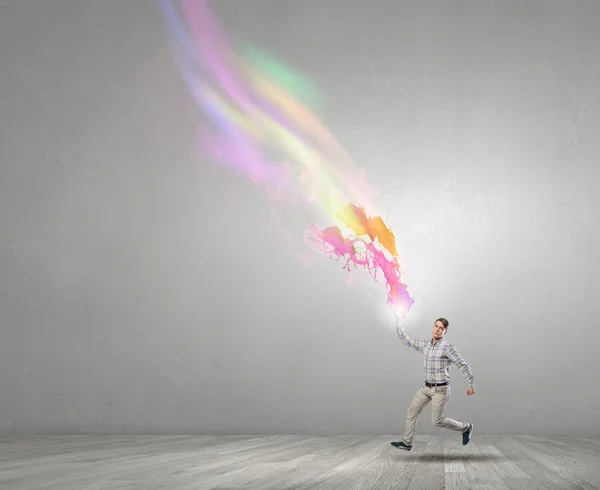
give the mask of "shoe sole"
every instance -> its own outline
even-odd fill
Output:
[[[464,442],[463,445],[467,445],[470,441],[472,437],[474,430],[474,426],[475,425],[471,424],[471,429],[469,434],[469,438],[466,444]]]
[[[391,445],[397,449],[398,449],[406,451],[409,451],[413,448],[401,447],[403,446],[398,446],[391,444]]]

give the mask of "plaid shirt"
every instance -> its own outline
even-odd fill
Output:
[[[449,368],[453,362],[464,375],[470,388],[474,388],[474,377],[468,365],[453,345],[444,339],[438,340],[434,345],[432,340],[427,341],[421,340],[415,340],[411,339],[401,325],[397,325],[398,334],[403,344],[413,349],[423,353],[426,382],[433,383],[439,383],[450,382]]]

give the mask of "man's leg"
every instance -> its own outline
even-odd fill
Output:
[[[469,429],[469,433],[468,435],[470,438],[470,430],[472,430],[472,425],[465,422],[460,422],[445,416],[445,409],[449,399],[451,391],[449,386],[443,386],[441,387],[435,387],[432,396],[432,422],[434,426],[446,428],[454,431],[463,432],[463,433]],[[466,443],[463,439],[463,444],[467,444]]]
[[[407,418],[405,432],[403,442],[410,447],[416,430],[417,420],[420,414],[425,407],[431,400],[431,398],[425,387],[421,387],[415,394],[411,404],[407,412]]]

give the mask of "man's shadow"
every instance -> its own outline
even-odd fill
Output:
[[[498,461],[507,459],[505,456],[501,455],[465,454],[455,453],[449,455],[442,453],[431,453],[429,454],[414,455],[414,459],[420,462],[442,462],[446,463],[472,461],[478,462],[487,461]]]

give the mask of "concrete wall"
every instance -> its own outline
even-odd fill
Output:
[[[311,251],[302,241],[307,216],[289,202],[273,206],[289,241],[273,225],[271,204],[258,186],[205,158],[194,140],[200,113],[174,67],[164,17],[153,1],[14,0],[0,7],[0,432],[5,434],[86,432],[353,433],[401,433],[411,396],[423,380],[422,359],[399,342],[385,304],[384,285],[357,269],[350,287],[341,264]],[[389,213],[416,302],[406,325],[411,335],[426,339],[437,316],[450,319],[448,337],[470,364],[477,379],[477,395],[466,397],[466,384],[455,367],[448,416],[476,423],[479,433],[600,434],[600,397],[598,369],[599,261],[600,3],[593,1],[327,1],[223,0],[213,3],[215,13],[231,37],[258,45],[309,77],[322,94],[322,118],[366,174]],[[427,409],[418,432],[432,433]],[[298,258],[299,250],[311,260],[309,267]]]

